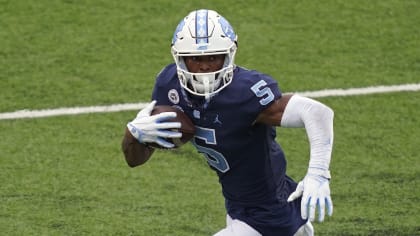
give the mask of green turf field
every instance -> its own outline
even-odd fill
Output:
[[[276,78],[284,92],[420,83],[420,1],[414,0],[338,0],[224,1],[178,1],[36,0],[0,0],[0,113],[22,110],[144,102],[149,100],[154,78],[163,66],[172,61],[169,47],[173,32],[180,19],[193,9],[202,8],[215,9],[229,20],[240,37],[236,62],[240,65],[265,72]],[[135,116],[136,111],[113,112],[32,119],[0,120],[0,235],[198,235],[211,235],[225,226],[224,203],[216,177],[199,154],[188,144],[176,151],[157,151],[151,160],[142,167],[130,169],[125,163],[120,147],[125,124]],[[420,92],[399,92],[358,96],[318,98],[335,110],[335,144],[331,166],[332,178],[331,187],[335,213],[322,224],[315,223],[316,235],[420,235],[420,145]],[[279,139],[288,157],[288,174],[297,180],[304,176],[308,160],[308,145],[304,130],[278,128]]]

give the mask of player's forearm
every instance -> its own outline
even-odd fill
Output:
[[[154,149],[147,146],[138,142],[131,134],[126,128],[124,137],[122,143],[122,148],[127,164],[131,167],[135,167],[144,164],[150,157],[154,151]]]

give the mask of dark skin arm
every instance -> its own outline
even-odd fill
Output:
[[[154,149],[144,144],[138,142],[131,134],[128,130],[127,128],[126,128],[124,136],[122,143],[122,148],[127,164],[131,167],[135,167],[143,164],[150,158],[154,151]]]
[[[261,112],[258,116],[255,122],[256,123],[260,123],[272,126],[280,126],[280,123],[285,109],[290,99],[293,95],[289,94],[288,95],[284,95],[280,98],[275,101],[266,109]]]

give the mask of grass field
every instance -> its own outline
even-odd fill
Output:
[[[172,61],[169,46],[173,31],[181,18],[191,10],[198,8],[214,8],[230,21],[239,35],[238,64],[268,73],[278,80],[283,92],[415,83],[420,83],[420,1],[413,0],[295,1],[228,1],[217,0],[205,4],[201,1],[162,1],[51,0],[25,1],[0,0],[0,113],[19,110],[131,103],[149,100],[155,75],[163,66]],[[0,120],[0,235],[212,235],[225,225],[225,213],[220,188],[216,177],[199,154],[188,144],[176,151],[157,151],[151,160],[142,167],[131,169],[125,164],[120,148],[125,123],[134,117],[136,111],[29,119]],[[420,235],[420,149],[419,145],[420,123],[420,92],[401,92],[359,96],[318,98],[335,110],[335,146],[331,165],[332,179],[331,186],[334,205],[334,215],[321,224],[315,224],[316,235]],[[288,174],[297,180],[304,176],[308,160],[308,145],[304,130],[279,128],[277,133],[288,158]]]

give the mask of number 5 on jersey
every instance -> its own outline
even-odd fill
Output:
[[[223,173],[226,173],[230,168],[228,163],[226,159],[222,154],[215,150],[211,148],[202,146],[197,144],[195,140],[193,140],[193,144],[200,153],[202,153],[207,160],[208,164],[213,167],[219,171]],[[195,139],[199,139],[203,140],[206,144],[215,145],[217,145],[215,130],[196,126],[196,128]]]
[[[257,97],[261,98],[263,98],[259,101],[261,105],[266,105],[270,103],[270,102],[274,100],[274,95],[270,88],[268,87],[264,87],[267,85],[266,81],[262,80],[261,80],[255,84],[251,87],[251,89],[255,94]]]

